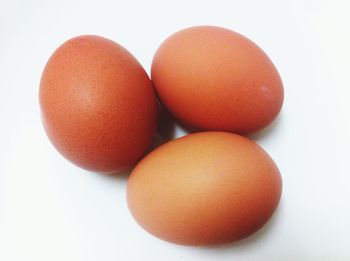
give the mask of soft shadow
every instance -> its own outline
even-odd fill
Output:
[[[159,111],[159,116],[158,133],[161,139],[165,142],[173,139],[175,135],[175,121],[174,119],[168,111],[159,103],[159,107],[158,105]]]
[[[263,238],[267,237],[273,230],[273,229],[278,221],[281,211],[282,204],[283,202],[281,200],[278,207],[273,215],[267,223],[259,230],[250,236],[236,242],[220,245],[208,246],[196,248],[196,249],[214,252],[221,252],[219,253],[226,252],[239,251],[244,249],[247,248],[252,248],[252,246],[260,243],[263,242]]]
[[[134,167],[135,166],[133,166],[128,169],[121,172],[108,174],[105,174],[106,178],[109,178],[117,180],[127,180],[131,173]]]
[[[176,138],[176,129],[180,129],[183,133],[189,134],[194,132],[198,132],[198,130],[187,125],[175,119],[171,114],[164,106],[159,103],[159,120],[158,131],[159,137],[161,140],[161,144],[167,142]]]
[[[253,245],[263,244],[265,238],[269,236],[269,234],[273,233],[274,228],[277,226],[282,212],[283,204],[283,198],[282,198],[277,208],[272,216],[265,225],[256,232],[248,237],[232,243],[220,244],[216,245],[204,246],[195,246],[179,245],[175,244],[165,241],[163,243],[171,245],[185,248],[190,251],[207,252],[213,255],[220,255],[235,252],[246,251],[246,248],[251,249],[255,246]]]
[[[134,167],[134,166],[131,167],[123,171],[119,172],[113,172],[109,173],[103,172],[97,172],[87,171],[92,175],[97,175],[102,178],[107,180],[127,180],[131,172]]]
[[[152,149],[153,149],[166,142],[176,138],[176,128],[180,128],[183,132],[188,134],[198,132],[199,130],[186,125],[183,123],[178,121],[168,112],[164,106],[159,103],[159,115],[158,136],[155,140],[154,144],[157,146],[152,145]],[[257,141],[262,141],[267,138],[274,135],[278,130],[282,124],[283,120],[283,112],[281,112],[273,122],[263,129],[253,133],[245,135],[248,138]]]
[[[276,131],[278,131],[278,130],[282,123],[282,120],[283,118],[281,113],[273,122],[263,129],[259,131],[246,135],[247,138],[252,139],[256,141],[261,141],[269,137],[269,136],[273,136]]]

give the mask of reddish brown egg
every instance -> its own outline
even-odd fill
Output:
[[[202,130],[208,130],[227,131],[244,134],[260,130],[273,121],[280,111],[283,101],[283,86],[278,72],[268,56],[255,44],[244,36],[226,29],[212,26],[200,26],[190,28],[177,32],[164,41],[157,51],[153,60],[151,77],[162,104],[180,121],[188,126]]]
[[[82,168],[100,172],[116,172],[128,168],[140,158],[151,143],[156,129],[157,115],[157,106],[155,92],[148,76],[140,64],[128,51],[118,44],[105,38],[96,36],[79,36],[64,43],[56,50],[47,63],[41,78],[40,89],[40,103],[43,124],[49,138],[58,151],[66,158]]]
[[[259,229],[267,222],[274,212],[280,199],[282,185],[281,178],[278,168],[268,154],[258,145],[248,139],[235,134],[222,132],[200,132],[177,139],[160,146],[140,161],[133,171],[128,181],[127,196],[129,209],[136,220],[145,230],[162,239],[179,244],[194,245],[204,245],[224,243],[238,240],[250,235]]]

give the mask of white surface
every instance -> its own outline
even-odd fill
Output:
[[[350,175],[349,160],[350,130],[349,75],[350,47],[348,6],[345,1],[170,1],[69,1],[12,1],[0,0],[0,163],[0,261],[49,261],[176,260],[277,260],[350,260]],[[274,158],[282,173],[284,184],[283,197],[277,213],[268,225],[254,236],[236,244],[213,248],[195,248],[168,244],[149,235],[136,224],[128,212],[125,197],[126,177],[110,178],[81,170],[62,158],[48,141],[41,125],[38,103],[38,87],[42,69],[50,55],[63,41],[80,34],[98,34],[119,42],[135,55],[148,71],[154,52],[164,38],[182,28],[201,24],[217,25],[235,30],[249,37],[267,52],[279,70],[285,84],[285,103],[279,120],[267,131],[253,136]]]

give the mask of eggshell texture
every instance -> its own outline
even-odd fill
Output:
[[[151,81],[140,64],[130,53],[117,43],[102,37],[94,36],[80,36],[67,41],[56,50],[47,63],[41,78],[40,91],[40,103],[43,123],[48,136],[55,147],[62,155],[80,167],[90,170],[102,172],[117,172],[129,167],[139,159],[151,143],[155,133],[157,121],[157,107],[156,96]]]
[[[157,51],[153,60],[151,76],[160,100],[175,117],[184,124],[193,128],[204,130],[228,131],[243,134],[254,132],[263,128],[273,121],[280,111],[283,101],[284,94],[282,82],[276,68],[266,54],[255,44],[244,36],[224,28],[209,26],[199,26],[185,29],[174,34],[164,41]]]
[[[202,132],[183,137],[167,143],[159,147],[140,161],[133,171],[128,181],[127,196],[129,209],[138,223],[146,230],[157,237],[175,243],[189,245],[204,245],[224,243],[238,240],[250,235],[260,228],[269,220],[277,206],[280,198],[282,184],[279,170],[267,153],[254,142],[235,134],[222,132]]]

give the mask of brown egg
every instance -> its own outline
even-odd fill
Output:
[[[177,32],[164,41],[157,51],[153,60],[151,77],[161,101],[174,116],[186,126],[202,130],[228,131],[243,134],[254,132],[263,128],[273,121],[280,111],[283,101],[283,86],[279,75],[275,67],[267,55],[255,44],[244,36],[226,29],[212,26],[199,26],[190,28]]]
[[[96,36],[80,36],[67,41],[56,50],[47,63],[41,78],[40,89],[40,104],[43,123],[48,136],[55,147],[66,158],[82,168],[100,172],[116,172],[128,168],[140,158],[151,143],[155,133],[157,118],[157,106],[155,92],[148,76],[140,64],[128,51],[118,44],[105,38]]]
[[[152,234],[164,240],[180,244],[191,245],[204,245],[224,243],[239,240],[252,234],[264,225],[272,215],[276,208],[280,199],[282,183],[278,168],[266,152],[254,142],[235,134],[222,132],[201,132],[177,139],[160,146],[140,161],[133,171],[128,182],[127,196],[129,209],[136,220],[143,228]]]

